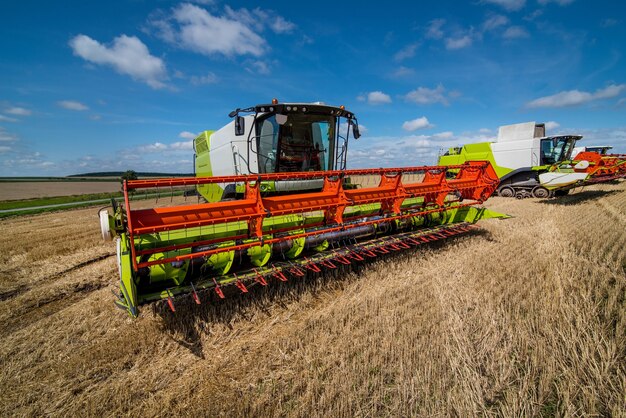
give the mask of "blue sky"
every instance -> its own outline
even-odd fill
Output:
[[[390,4],[343,1],[275,2],[210,1],[180,2],[135,0],[124,2],[2,2],[0,14],[0,175],[63,175],[93,171],[119,170],[192,172],[191,138],[200,131],[218,128],[229,122],[227,115],[232,109],[267,102],[275,97],[284,102],[321,102],[344,106],[356,113],[366,134],[351,144],[350,167],[368,167],[434,164],[439,149],[463,143],[494,139],[498,125],[529,121],[546,122],[550,133],[580,133],[587,144],[612,144],[618,152],[626,153],[626,4],[617,1],[543,0],[412,1]]]

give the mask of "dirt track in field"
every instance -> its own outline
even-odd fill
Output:
[[[626,182],[595,186],[558,200],[490,199],[486,207],[513,215],[512,219],[483,221],[483,231],[381,260],[356,273],[335,277],[300,279],[198,307],[180,302],[175,317],[163,309],[144,309],[140,319],[131,320],[113,306],[111,290],[116,290],[117,272],[113,244],[101,241],[95,208],[83,209],[1,220],[0,267],[0,415],[38,416],[44,414],[70,416],[168,415],[393,416],[420,415],[604,415],[623,416],[626,406]]]
[[[86,194],[107,193],[120,192],[120,182],[91,182],[87,181],[81,182],[64,181],[58,182],[51,181],[41,182],[35,182],[18,181],[14,182],[0,182],[0,201],[9,200],[31,199],[45,197],[66,196]]]

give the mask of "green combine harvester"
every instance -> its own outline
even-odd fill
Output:
[[[451,148],[439,158],[438,165],[445,166],[457,165],[470,161],[490,161],[501,181],[497,191],[498,195],[505,197],[515,197],[520,198],[529,197],[544,198],[566,194],[570,189],[583,184],[589,177],[587,173],[577,171],[575,167],[570,167],[561,163],[570,160],[576,143],[583,138],[579,135],[545,136],[545,124],[538,124],[534,122],[530,122],[499,127],[497,141],[468,144]]]
[[[273,280],[284,281],[339,268],[470,231],[477,220],[502,216],[479,206],[498,188],[498,177],[489,161],[468,162],[448,167],[420,167],[346,170],[348,137],[360,137],[356,116],[343,108],[316,103],[273,103],[233,111],[230,116],[235,120],[218,130],[203,132],[194,140],[196,177],[125,181],[124,186],[125,202],[110,213],[105,209],[99,213],[103,238],[116,240],[120,278],[120,292],[117,305],[135,317],[141,304],[163,300],[175,311],[174,297],[188,293],[199,305],[207,294],[224,298],[228,287],[247,294],[249,286],[264,286]],[[132,208],[129,197],[134,190],[174,189],[195,186],[199,194],[198,202],[143,209]],[[376,186],[364,187],[350,180],[367,175],[376,179]]]

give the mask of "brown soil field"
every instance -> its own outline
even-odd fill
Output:
[[[87,181],[83,182],[64,181],[58,182],[32,182],[20,181],[18,182],[0,182],[0,201],[39,198],[44,197],[65,196],[100,193],[119,192],[121,188],[119,181],[115,182],[107,182],[99,181],[91,182]]]
[[[112,304],[118,278],[113,244],[101,241],[95,208],[74,210],[1,220],[0,265],[0,416],[8,416],[376,416],[626,416],[626,182],[594,186],[558,200],[490,199],[485,206],[514,216],[508,220],[484,220],[479,231],[438,244],[415,249],[367,264],[348,274],[293,280],[199,306],[177,301],[176,315],[160,307],[144,308],[141,318],[131,319]]]

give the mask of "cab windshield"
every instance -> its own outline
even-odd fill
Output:
[[[566,138],[549,138],[541,140],[541,161],[542,165],[549,165],[569,159],[575,143],[575,139],[568,137]]]
[[[307,114],[295,114],[279,115],[273,114],[257,121],[257,144],[259,167],[259,173],[299,172],[304,171],[322,171],[333,170],[335,165],[336,141],[335,131],[336,125],[336,117],[331,115]]]
[[[606,155],[608,150],[611,148],[607,147],[588,147],[587,146],[586,151],[600,153],[598,154],[605,155]]]

